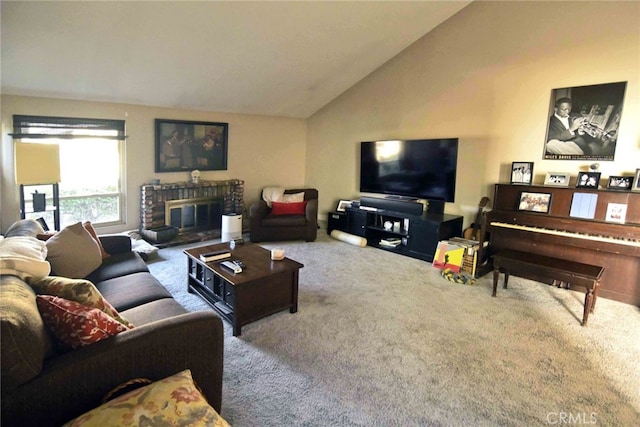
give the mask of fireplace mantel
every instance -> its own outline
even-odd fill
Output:
[[[167,225],[165,217],[165,202],[174,200],[205,199],[220,200],[223,204],[223,214],[235,212],[241,214],[244,210],[244,181],[235,179],[221,181],[200,181],[196,183],[188,181],[158,184],[146,184],[141,187],[141,229],[145,230],[157,228]]]

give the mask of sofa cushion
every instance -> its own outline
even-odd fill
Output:
[[[121,314],[138,326],[180,315],[187,313],[189,312],[173,298],[164,298],[133,307],[122,312]]]
[[[88,231],[83,227],[82,223],[79,222],[67,227],[46,241],[48,252],[47,259],[51,264],[52,271],[57,275],[72,278],[84,278],[101,265],[102,261],[102,257],[98,245]]]
[[[111,303],[114,308],[120,312],[138,305],[164,298],[172,298],[171,294],[148,272],[140,272],[95,283],[95,285],[103,296]]]
[[[31,278],[41,278],[47,276],[50,271],[50,264],[45,259],[47,255],[47,249],[44,243],[33,237],[19,235],[0,240],[0,270],[3,275],[14,275],[24,280]]]
[[[264,227],[296,227],[305,226],[307,223],[306,217],[303,215],[269,215],[261,220],[260,225]]]
[[[295,202],[283,203],[274,201],[272,204],[272,208],[271,215],[305,215],[306,201],[299,202]]]
[[[49,276],[44,278],[30,283],[38,294],[42,294],[56,296],[98,309],[129,328],[133,327],[133,324],[119,314],[115,308],[103,297],[95,286],[90,281],[82,279],[72,279],[61,277]]]
[[[154,425],[178,425],[222,427],[229,427],[228,423],[211,407],[194,382],[190,370],[187,369],[172,376],[128,392],[64,424],[65,427],[90,426],[100,427],[109,425],[130,426],[137,426],[140,420],[149,420]]]
[[[37,376],[41,371],[44,358],[51,353],[52,345],[49,335],[37,308],[35,291],[27,284],[15,276],[1,276],[0,281],[0,329],[1,379],[3,390],[13,388]]]
[[[128,329],[125,325],[117,321],[99,309],[51,295],[37,295],[36,301],[44,322],[58,340],[63,348],[75,349],[89,345],[115,335]]]
[[[105,251],[111,255],[130,252],[132,248],[132,241],[129,235],[113,234],[109,234],[107,235],[100,235],[99,239]]]
[[[126,252],[124,253],[112,254],[109,258],[105,259],[99,267],[86,277],[86,279],[94,283],[94,284],[114,278],[140,272],[149,272],[148,267],[139,255],[133,252]]]

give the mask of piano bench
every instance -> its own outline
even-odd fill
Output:
[[[496,297],[500,270],[504,272],[504,288],[507,288],[508,279],[510,274],[536,280],[543,278],[551,280],[558,280],[569,283],[573,286],[586,288],[582,326],[586,326],[589,313],[593,313],[601,278],[604,271],[604,267],[591,265],[537,254],[505,249],[499,251],[492,255],[494,268],[493,277],[493,289],[492,296]]]

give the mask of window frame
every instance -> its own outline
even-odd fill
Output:
[[[60,195],[60,205],[63,200],[117,196],[118,218],[110,221],[95,222],[94,225],[105,226],[126,224],[126,169],[125,144],[126,140],[124,120],[61,117],[49,116],[13,115],[13,127],[14,133],[9,134],[15,139],[24,142],[42,142],[48,140],[64,144],[64,140],[77,139],[117,140],[118,170],[117,191],[113,192],[66,196]],[[61,209],[60,215],[62,223],[63,213]]]

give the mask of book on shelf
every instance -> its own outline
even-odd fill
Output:
[[[231,252],[227,250],[218,250],[220,251],[216,251],[204,253],[200,255],[200,260],[204,262],[210,262],[219,260],[231,257]]]
[[[401,238],[393,237],[387,237],[389,238],[384,238],[380,240],[380,242],[389,243],[401,243]]]
[[[400,245],[401,243],[401,239],[391,238],[385,238],[387,239],[382,239],[378,242],[380,246],[389,247],[396,247]]]
[[[221,301],[219,301],[214,304],[214,306],[226,315],[229,315],[233,313],[233,309],[230,307],[225,303]]]

